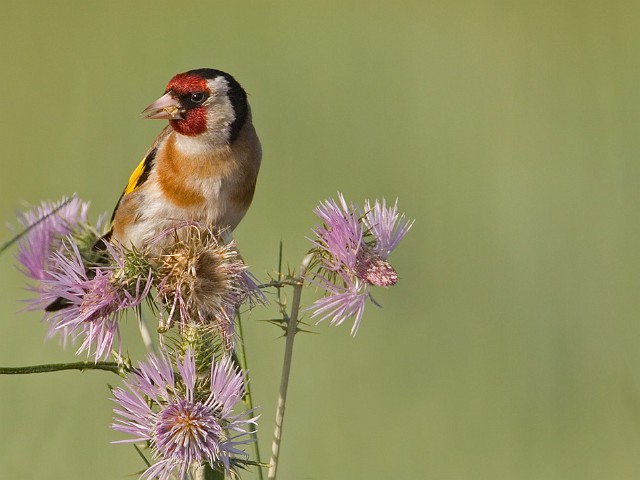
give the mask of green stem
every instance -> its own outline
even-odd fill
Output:
[[[142,306],[140,305],[136,308],[136,312],[138,323],[138,327],[144,344],[146,348],[148,353],[152,353],[157,354],[157,352],[151,336],[150,331],[147,324],[142,311]]]
[[[72,363],[67,363],[49,364],[20,367],[0,367],[0,374],[9,375],[24,374],[43,373],[70,370],[78,370],[82,371],[87,370],[102,370],[112,372],[122,376],[126,369],[125,367],[114,362],[74,362]]]
[[[272,446],[272,452],[268,474],[268,480],[275,480],[276,478],[282,433],[283,423],[286,405],[286,400],[292,360],[294,338],[297,331],[298,320],[302,290],[304,285],[304,277],[314,254],[307,254],[303,259],[296,275],[296,284],[294,288],[291,313],[288,319],[285,350],[278,403],[277,407],[275,425]]]
[[[224,480],[226,475],[222,472],[215,470],[208,464],[204,464],[199,467],[198,468],[195,475],[195,480]]]
[[[248,371],[248,365],[245,346],[244,343],[244,337],[242,323],[240,314],[238,312],[238,332],[240,340],[242,368],[245,372]],[[257,435],[257,431],[254,428],[251,433],[251,436],[253,440],[257,462],[261,464],[261,458]],[[251,382],[246,382],[246,391],[245,400],[250,411],[254,409],[251,390]],[[263,475],[262,468],[258,468],[258,475],[260,480],[263,480]]]
[[[266,283],[258,285],[257,286],[259,289],[263,289],[267,288],[274,287],[278,288],[290,285],[291,286],[295,286],[298,282],[294,279],[287,279],[285,280],[276,280]]]

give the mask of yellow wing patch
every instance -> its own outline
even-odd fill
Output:
[[[139,164],[131,175],[127,184],[116,205],[111,218],[111,222],[115,220],[116,213],[122,201],[123,197],[133,192],[143,184],[148,178],[151,172],[157,151],[157,147],[154,147]]]
[[[157,152],[157,148],[153,148],[140,163],[131,175],[127,185],[123,193],[123,196],[131,193],[146,181],[151,172],[155,157]]]
[[[127,185],[124,191],[124,196],[134,191],[138,187],[140,180],[144,173],[146,168],[146,158],[144,158],[139,164],[130,177]]]

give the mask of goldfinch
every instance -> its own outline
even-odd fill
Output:
[[[118,242],[126,247],[141,250],[156,250],[165,246],[163,241],[171,241],[172,235],[158,235],[175,225],[191,220],[224,232],[223,237],[228,237],[244,216],[252,201],[261,160],[261,145],[253,125],[251,112],[246,93],[237,81],[227,73],[219,70],[204,68],[177,74],[168,83],[164,95],[147,107],[142,113],[149,119],[167,119],[170,123],[160,133],[130,178],[117,203],[111,218],[111,229],[94,245],[94,250],[104,250],[106,242]],[[64,308],[70,303],[60,297],[44,309],[51,312]]]
[[[177,74],[169,81],[164,94],[142,112],[147,119],[169,119],[169,125],[162,130],[149,150],[131,176],[113,212],[110,230],[102,239],[142,250],[149,247],[159,233],[179,222],[195,221],[210,227],[233,230],[244,216],[252,201],[261,160],[261,145],[253,125],[251,112],[246,93],[237,81],[229,74],[219,70],[204,68]]]

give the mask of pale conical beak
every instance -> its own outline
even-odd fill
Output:
[[[177,99],[176,99],[169,93],[167,93],[161,97],[146,108],[142,113],[147,119],[168,119],[173,120],[182,119],[181,107]]]

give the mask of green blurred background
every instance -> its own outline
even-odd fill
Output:
[[[112,208],[128,176],[163,124],[140,119],[139,112],[159,96],[173,73],[204,66],[231,71],[248,90],[265,155],[254,205],[235,234],[244,255],[261,279],[276,268],[278,242],[283,239],[286,258],[293,267],[305,251],[316,202],[342,191],[351,200],[399,196],[400,206],[417,224],[391,258],[401,276],[397,286],[376,296],[385,308],[369,308],[358,336],[350,339],[348,326],[333,329],[321,324],[297,340],[280,470],[280,479],[628,479],[640,476],[640,379],[639,220],[640,4],[636,1],[409,1],[237,2],[144,0],[95,2],[3,0],[0,18],[0,124],[0,221],[11,224],[23,205],[74,193],[93,202],[93,217]],[[123,437],[109,429],[112,405],[106,383],[119,380],[102,371],[0,378],[0,479],[125,479],[143,467],[132,448],[108,443]],[[13,251],[0,257],[0,366],[72,360],[73,353],[43,340],[46,329],[35,313],[20,313],[24,281],[14,268]],[[269,312],[256,310],[246,324],[254,395],[262,407],[261,448],[268,457],[283,346],[279,331],[262,321]],[[4,227],[0,239],[8,239],[12,230]],[[130,320],[125,332],[136,335]]]

